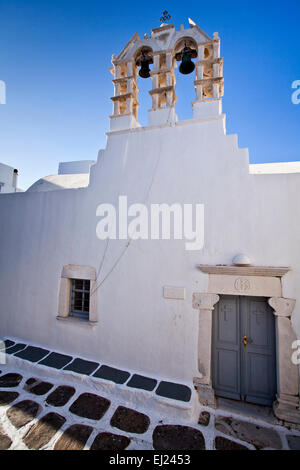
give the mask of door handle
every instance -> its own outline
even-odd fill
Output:
[[[250,339],[246,336],[248,335],[244,335],[243,340],[244,347],[246,348],[248,344],[252,344],[253,342],[254,341]]]

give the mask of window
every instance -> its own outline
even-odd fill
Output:
[[[90,280],[71,279],[71,288],[70,311],[70,315],[88,319],[89,318],[90,302]]]
[[[63,266],[60,282],[58,304],[58,312],[57,319],[68,321],[73,324],[75,322],[84,326],[96,326],[98,321],[97,300],[97,280],[96,269],[90,266],[74,265],[69,265]]]

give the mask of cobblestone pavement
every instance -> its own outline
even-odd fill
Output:
[[[242,450],[285,449],[300,450],[300,432],[254,419],[249,420],[233,414],[229,415],[220,411],[204,409],[200,414],[198,423],[193,424],[172,419],[167,416],[156,416],[136,408],[132,404],[127,406],[108,396],[102,396],[87,387],[77,386],[45,380],[29,376],[25,373],[7,370],[0,373],[0,450],[14,449],[21,450],[31,449],[80,450],[191,450]]]

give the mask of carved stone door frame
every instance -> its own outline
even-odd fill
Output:
[[[212,317],[215,306],[219,301],[221,295],[253,296],[269,298],[268,302],[274,312],[276,323],[276,353],[277,375],[277,398],[273,407],[276,417],[285,421],[300,424],[299,379],[299,367],[292,362],[293,351],[292,346],[297,338],[293,328],[291,319],[296,303],[295,299],[285,299],[282,295],[281,277],[288,272],[289,268],[242,267],[228,266],[199,266],[200,270],[209,275],[208,293],[193,293],[193,308],[199,311],[198,358],[199,376],[194,378],[194,383],[198,393],[200,403],[209,406],[216,406],[215,394],[212,385]]]

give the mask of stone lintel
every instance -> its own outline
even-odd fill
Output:
[[[254,266],[239,266],[219,265],[221,266],[198,265],[197,268],[204,273],[209,274],[238,275],[249,276],[278,277],[282,277],[290,271],[291,271],[291,267],[276,267]]]
[[[84,279],[94,281],[96,280],[96,272],[95,268],[87,266],[75,265],[67,265],[63,267],[61,278],[74,279]]]
[[[282,294],[281,282],[279,278],[272,277],[268,277],[229,275],[225,275],[211,274],[209,278],[208,292],[219,294],[228,295],[253,296],[258,297],[280,297]]]

